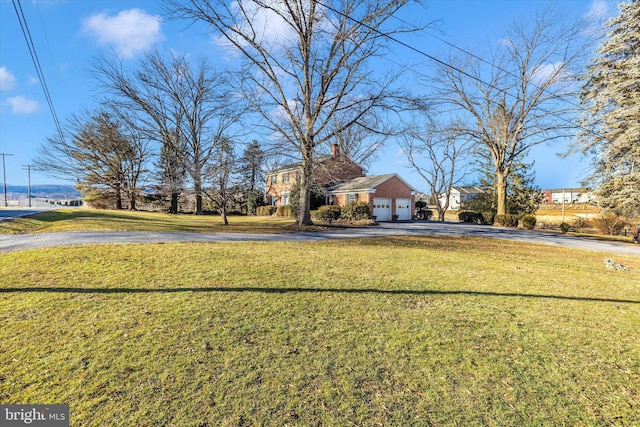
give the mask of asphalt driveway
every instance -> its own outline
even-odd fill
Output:
[[[69,232],[13,235],[0,235],[0,252],[48,247],[89,244],[124,243],[206,242],[248,242],[271,241],[314,241],[369,237],[379,237],[405,235],[462,236],[492,238],[526,242],[614,254],[640,257],[640,245],[595,240],[544,232],[459,223],[445,222],[419,222],[384,223],[376,227],[345,229],[317,232],[306,232],[283,234],[195,233],[124,232]]]

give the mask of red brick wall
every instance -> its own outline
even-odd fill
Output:
[[[385,182],[376,187],[376,192],[369,195],[370,198],[369,203],[371,212],[373,212],[373,198],[390,198],[392,203],[392,215],[396,214],[396,198],[408,198],[411,202],[412,215],[415,208],[415,195],[412,195],[412,189],[400,179],[394,176]]]
[[[390,198],[392,205],[392,214],[396,215],[396,199],[401,198],[411,200],[412,215],[415,208],[415,195],[412,195],[412,189],[397,177],[393,177],[376,187],[376,193],[358,193],[358,202],[366,202],[370,205],[370,210],[373,214],[373,198]],[[346,194],[335,194],[333,203],[334,205],[345,206]]]

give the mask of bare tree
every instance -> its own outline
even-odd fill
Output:
[[[234,180],[236,169],[236,161],[233,149],[234,144],[230,141],[225,139],[218,145],[214,151],[212,162],[208,165],[207,178],[206,182],[212,186],[209,191],[203,190],[210,200],[215,208],[219,211],[225,225],[229,225],[227,216],[229,204],[234,200],[238,189],[234,184]]]
[[[137,111],[143,125],[149,134],[154,135],[163,145],[174,144],[172,151],[190,176],[196,201],[194,213],[202,214],[202,198],[203,174],[216,147],[225,139],[239,121],[244,111],[244,103],[232,94],[225,73],[214,72],[204,59],[192,66],[185,57],[172,54],[167,59],[156,51],[145,55],[139,63],[136,71],[129,73],[124,70],[121,62],[116,58],[110,60],[102,57],[93,62],[93,73],[106,89],[116,96],[121,108]]]
[[[465,133],[489,152],[493,163],[497,196],[497,214],[506,214],[508,177],[513,172],[513,163],[534,146],[573,135],[576,130],[576,106],[573,102],[576,88],[575,81],[580,69],[586,46],[580,24],[566,24],[566,20],[545,11],[531,20],[531,24],[514,24],[487,61],[470,54],[450,58],[447,64],[440,64],[432,82],[435,89],[435,96],[441,105],[456,110],[465,117]]]
[[[84,193],[98,192],[102,197],[113,197],[116,209],[123,209],[123,195],[127,198],[129,209],[136,209],[136,199],[140,191],[139,182],[145,171],[146,160],[149,154],[149,148],[146,140],[113,111],[103,109],[95,112],[85,110],[79,114],[72,115],[67,121],[65,127],[69,140],[62,140],[57,134],[49,139],[41,146],[40,151],[34,162],[35,168],[56,177],[75,180]]]
[[[382,125],[378,123],[369,123],[369,121],[375,121],[379,119],[378,117],[372,117],[368,119],[364,117],[360,120],[357,125],[346,127],[340,117],[334,117],[331,125],[335,130],[333,143],[337,144],[339,152],[355,162],[363,166],[369,164],[375,157],[376,152],[383,146],[386,139],[396,132],[391,129],[373,132],[369,129],[383,129]]]
[[[180,195],[185,188],[187,171],[184,164],[186,145],[182,139],[179,139],[177,132],[167,132],[162,134],[161,138],[162,142],[159,155],[156,164],[156,169],[159,174],[156,178],[159,190],[169,197],[170,205],[168,213],[176,215],[179,211],[178,203]]]
[[[426,182],[435,202],[439,221],[444,221],[446,212],[449,206],[449,201],[452,187],[461,182],[467,174],[467,166],[466,161],[471,153],[470,139],[462,133],[463,128],[460,123],[452,122],[439,128],[437,124],[430,121],[417,119],[413,121],[412,131],[406,133],[399,143],[411,166]]]
[[[388,108],[388,102],[392,94],[391,79],[384,81],[376,80],[368,66],[369,60],[381,54],[385,50],[388,35],[404,30],[383,25],[408,1],[345,0],[320,2],[316,0],[239,0],[232,2],[221,0],[168,0],[174,16],[207,23],[218,35],[221,42],[240,54],[246,72],[238,87],[277,140],[283,141],[289,152],[295,150],[302,165],[300,207],[296,222],[300,225],[312,224],[310,213],[310,194],[314,161],[319,146],[326,145],[338,135],[357,125],[365,117],[377,116]],[[334,126],[336,116],[340,119],[339,126]],[[384,120],[378,120],[372,123],[379,124]]]

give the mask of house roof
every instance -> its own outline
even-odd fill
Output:
[[[413,191],[417,191],[396,174],[392,173],[383,175],[359,177],[333,186],[327,190],[331,193],[360,192],[367,191],[376,187],[394,177],[399,179]]]
[[[455,186],[451,188],[457,191],[461,194],[483,194],[485,191],[477,187],[467,186]]]
[[[267,174],[271,174],[298,169],[302,167],[302,161],[291,163],[274,170],[267,172]],[[314,159],[314,164],[318,165],[331,160],[335,159],[335,157],[330,155],[324,155],[318,157]],[[364,171],[367,170],[363,166],[346,156],[342,154],[338,154],[337,156],[344,160],[351,162],[359,167]]]

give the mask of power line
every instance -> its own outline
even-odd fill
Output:
[[[348,15],[318,0],[318,4],[329,10],[362,26],[384,37],[393,42],[419,54],[441,65],[457,72],[479,83],[513,98],[518,102],[522,101],[519,96],[511,94],[507,89],[499,88],[495,84],[484,81],[482,78],[471,74],[422,50],[402,41],[395,37],[359,20]],[[540,108],[542,112],[555,116],[564,122],[590,133],[594,133],[594,131],[583,127],[575,123],[575,122],[560,115],[556,112]],[[536,87],[541,90],[576,107],[583,108],[572,103],[560,96],[531,82],[532,86]],[[513,76],[514,74],[506,71],[499,67],[473,54],[470,55],[496,68]],[[412,72],[417,73],[426,77],[423,73],[411,69]],[[466,52],[464,49],[455,47],[460,50]],[[454,45],[444,41],[452,46]],[[405,21],[399,20],[405,23]]]
[[[44,93],[50,111],[61,141],[64,142],[64,137],[60,123],[58,119],[50,93],[47,86],[46,82],[35,47],[32,37],[29,30],[23,10],[21,5],[20,0],[11,0],[28,48]]]
[[[512,77],[518,78],[518,75],[495,64],[463,48],[424,29],[422,31],[427,35],[475,59]],[[531,81],[530,84],[537,89],[549,94],[556,98],[565,102],[576,108],[583,109],[581,105],[577,104],[563,96],[552,92],[547,89],[542,87]],[[392,18],[404,24],[410,25],[410,23],[400,18],[393,16]]]

